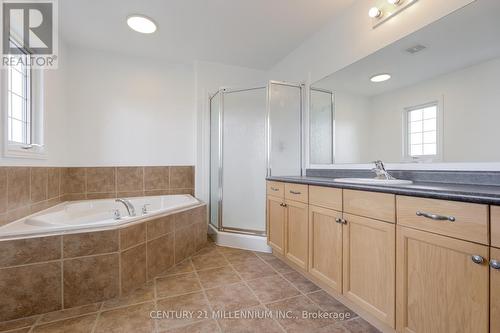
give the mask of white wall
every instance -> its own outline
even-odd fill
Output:
[[[67,132],[67,148],[66,163],[71,166],[137,165],[192,165],[195,161],[195,118],[194,95],[194,66],[184,65],[173,65],[147,59],[128,57],[122,55],[72,47],[69,54]]]
[[[382,159],[389,162],[396,162],[402,159],[402,112],[405,108],[436,101],[441,104],[443,115],[443,162],[500,162],[500,150],[497,145],[500,140],[500,133],[497,128],[500,123],[500,112],[498,108],[500,104],[500,57],[408,87],[376,96],[370,99],[368,110],[369,118],[363,122],[371,124],[371,130],[367,153],[363,158],[363,163],[375,159]]]

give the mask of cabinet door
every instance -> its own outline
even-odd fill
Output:
[[[308,205],[304,203],[288,200],[286,202],[287,213],[286,224],[286,239],[285,254],[287,258],[305,270],[307,270],[308,250]]]
[[[484,333],[488,332],[489,284],[488,247],[482,245],[398,226],[397,233],[397,327],[399,332],[426,332],[430,333],[453,332],[467,332]],[[477,263],[473,262],[473,256],[479,256],[475,260],[484,258],[484,263]]]
[[[394,328],[395,322],[395,225],[380,221],[348,214],[344,214],[345,223],[343,233],[343,292],[346,297],[382,321]]]
[[[284,255],[285,218],[285,214],[286,208],[284,207],[284,203],[282,199],[272,196],[267,196],[267,218],[268,240],[268,245],[272,247],[274,251],[280,254]]]
[[[490,333],[500,332],[500,269],[498,269],[498,262],[500,262],[500,249],[491,248],[491,257],[492,263],[490,271],[490,300],[491,304],[490,313]],[[493,265],[493,261],[495,261],[495,265]]]
[[[335,221],[342,218],[342,213],[337,211],[314,206],[309,206],[309,272],[314,276],[338,292],[342,294],[342,224]]]

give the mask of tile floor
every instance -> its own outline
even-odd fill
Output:
[[[216,246],[212,243],[192,257],[177,265],[146,287],[139,290],[127,297],[22,319],[9,322],[0,323],[0,332],[33,333],[65,332],[69,333],[158,332],[201,332],[205,333],[216,332],[339,332],[344,333],[379,332],[375,328],[286,264],[272,255]],[[338,318],[303,318],[304,311],[312,316],[322,312]],[[236,318],[245,315],[253,318]],[[338,319],[339,315],[344,316],[344,320]],[[151,318],[151,313],[158,319]]]

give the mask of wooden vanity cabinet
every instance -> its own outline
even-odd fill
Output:
[[[490,263],[490,333],[500,332],[500,269],[497,267],[500,262],[500,249],[495,248],[491,248],[490,253],[491,260]]]
[[[495,247],[500,248],[500,206],[491,206],[491,246]]]
[[[349,214],[344,214],[343,237],[343,292],[344,296],[383,322],[394,328],[395,324],[395,272],[396,268],[395,259],[395,224]]]
[[[290,200],[286,200],[285,203],[286,212],[285,233],[285,256],[291,261],[306,271],[308,266],[308,206],[306,203]]]
[[[286,209],[284,206],[284,201],[282,198],[269,195],[267,196],[266,213],[267,215],[268,245],[277,253],[284,255],[285,241],[285,231],[286,213]]]
[[[488,332],[489,304],[489,278],[490,270],[488,266],[489,250],[486,246],[405,227],[397,226],[397,268],[396,272],[397,298],[397,332],[413,333],[424,332],[471,332],[484,333]]]

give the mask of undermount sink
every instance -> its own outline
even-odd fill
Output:
[[[339,179],[334,179],[334,181],[344,183],[362,184],[371,185],[408,185],[414,183],[410,180],[392,179],[387,179],[367,178],[337,178]]]

